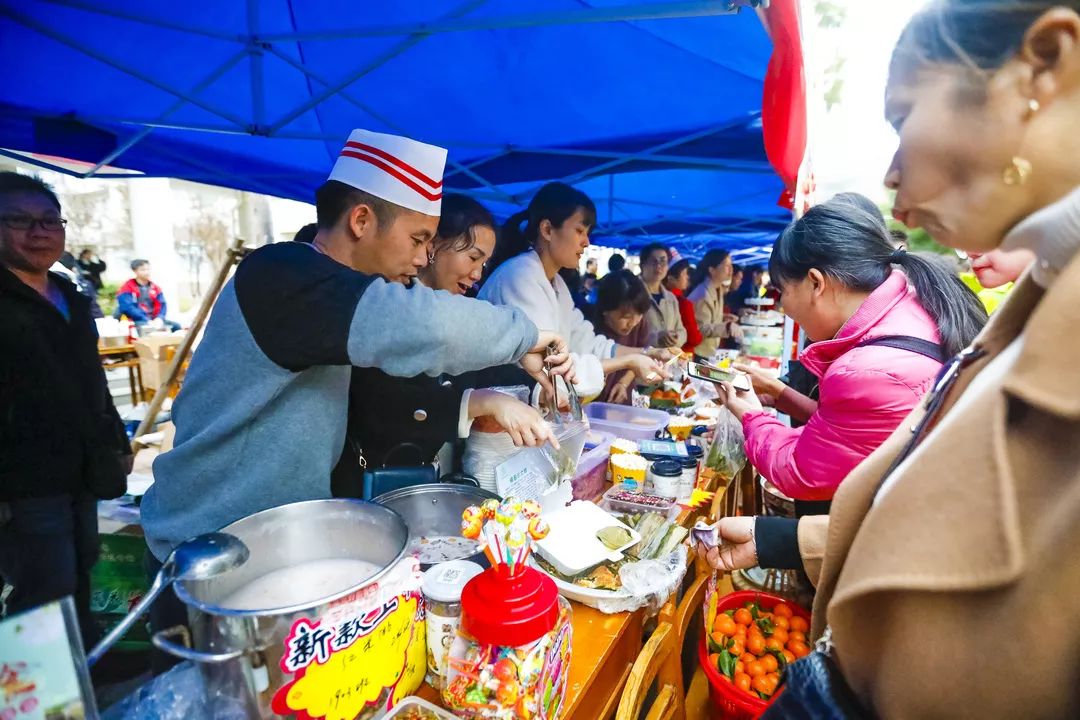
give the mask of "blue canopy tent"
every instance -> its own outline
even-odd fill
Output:
[[[407,3],[358,3],[345,0],[197,0],[169,5],[138,0],[25,0],[0,3],[0,60],[8,69],[0,98],[0,153],[82,176],[131,176],[117,168],[311,201],[352,127],[407,135],[450,148],[445,189],[472,194],[504,217],[525,204],[542,182],[560,179],[579,186],[596,200],[601,215],[595,241],[617,247],[634,247],[659,238],[694,256],[710,245],[765,249],[791,215],[775,202],[785,188],[766,159],[761,122],[763,84],[773,45],[748,0],[546,0],[529,4],[508,0],[417,0]],[[57,165],[49,156],[90,163],[82,173]]]

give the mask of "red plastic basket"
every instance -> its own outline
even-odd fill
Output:
[[[710,686],[710,701],[715,710],[713,716],[714,720],[753,720],[763,713],[772,700],[765,701],[747,694],[736,688],[734,684],[709,663],[707,642],[703,631],[699,645],[699,659]],[[737,591],[720,598],[717,607],[718,613],[739,608],[747,602],[757,601],[762,608],[771,611],[779,602],[786,602],[792,609],[794,614],[804,619],[809,623],[811,615],[799,606],[778,596],[767,593],[752,591]]]

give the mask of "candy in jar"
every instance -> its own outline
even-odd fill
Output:
[[[556,720],[566,693],[572,636],[570,605],[558,593],[551,579],[530,567],[518,566],[512,573],[507,566],[501,565],[483,572],[467,584],[462,595],[462,616],[457,638],[451,647],[446,686],[443,691],[444,704],[459,717],[534,720]]]

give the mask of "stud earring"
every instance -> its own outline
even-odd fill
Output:
[[[1025,115],[1025,120],[1030,120],[1040,109],[1040,104],[1037,99],[1031,98],[1027,104],[1027,111]]]

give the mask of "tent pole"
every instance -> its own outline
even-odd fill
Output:
[[[190,328],[177,350],[170,364],[165,378],[152,399],[144,418],[136,430],[133,445],[135,450],[145,446],[139,441],[154,425],[158,415],[171,387],[177,382],[182,367],[203,327],[213,305],[226,282],[234,265],[240,261],[249,250],[243,246],[243,240],[238,238],[229,250],[214,282],[204,297]]]

